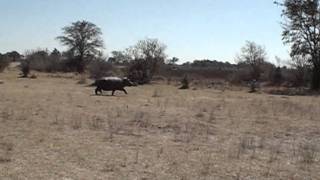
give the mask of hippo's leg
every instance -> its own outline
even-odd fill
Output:
[[[97,87],[95,90],[95,93],[97,96],[99,91],[101,95],[102,94],[102,90],[101,89]]]
[[[124,89],[121,90],[126,94],[128,94],[126,90]]]
[[[112,90],[112,96],[114,96],[114,94],[115,90]]]

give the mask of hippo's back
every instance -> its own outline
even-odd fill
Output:
[[[113,81],[122,81],[122,79],[118,77],[104,77],[99,80]]]

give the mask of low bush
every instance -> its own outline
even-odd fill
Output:
[[[6,57],[5,59],[5,56],[0,55],[0,72],[3,72],[5,69],[6,68],[9,66],[9,61]]]
[[[182,86],[178,89],[189,89],[189,80],[187,76],[185,75],[183,79],[181,81]]]
[[[88,66],[88,70],[90,77],[90,78],[97,79],[102,78],[100,77],[110,76],[114,73],[112,73],[113,68],[112,64],[103,59],[96,59],[91,61]]]
[[[25,78],[28,77],[28,76],[30,72],[30,62],[27,60],[25,60],[21,62],[20,67],[21,73],[21,77]]]
[[[30,51],[26,53],[26,61],[30,62],[29,63],[30,69],[42,72],[56,72],[65,70],[64,63],[61,59],[61,57],[59,56],[53,55],[49,55],[48,51],[46,50],[37,50],[33,51]]]

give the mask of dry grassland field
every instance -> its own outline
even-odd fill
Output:
[[[311,179],[320,179],[320,158],[319,154],[320,142],[320,99],[316,96],[275,96],[262,93],[250,94],[245,90],[222,90],[216,89],[179,90],[176,86],[163,83],[126,88],[129,95],[117,91],[115,97],[109,96],[110,92],[104,92],[103,96],[94,96],[94,88],[78,83],[80,77],[70,74],[47,74],[37,73],[37,79],[18,78],[18,70],[11,69],[0,74],[0,151],[0,180],[21,180],[25,179],[90,180],[100,179],[131,180],[158,180],[223,179],[229,180],[252,179],[288,179],[292,180]]]

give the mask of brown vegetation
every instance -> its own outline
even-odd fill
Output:
[[[0,78],[6,83],[0,85],[0,179],[305,179],[303,178],[316,179],[320,176],[319,147],[319,97],[298,97],[276,96],[261,94],[249,94],[243,91],[207,89],[179,91],[176,87],[162,84],[133,87],[128,89],[129,95],[120,94],[115,97],[105,96],[95,96],[92,88],[77,84],[78,77],[73,77],[66,74],[54,76],[37,72],[38,78],[33,80],[16,78],[17,71],[8,71],[0,74]]]

